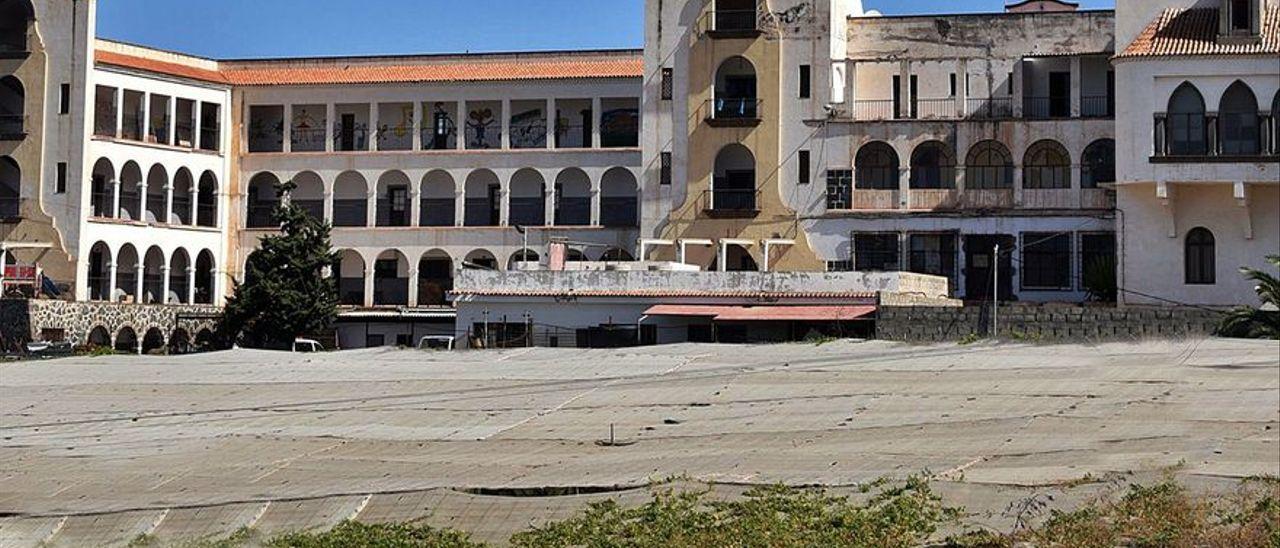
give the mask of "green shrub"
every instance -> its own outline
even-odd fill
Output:
[[[435,529],[427,526],[408,524],[383,524],[369,525],[350,521],[346,521],[329,531],[317,533],[294,533],[282,535],[271,539],[264,544],[269,548],[470,548],[483,546],[471,541],[467,534],[455,531]]]

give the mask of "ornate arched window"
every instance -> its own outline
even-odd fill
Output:
[[[1167,116],[1168,122],[1167,137],[1169,154],[1177,156],[1192,156],[1209,154],[1205,118],[1205,103],[1199,91],[1189,83],[1185,83],[1174,92],[1169,102]]]
[[[1108,139],[1101,139],[1091,144],[1085,149],[1082,159],[1081,187],[1086,189],[1097,188],[1100,183],[1112,183],[1116,181],[1115,170],[1115,164],[1116,144],[1114,140]]]
[[[1219,109],[1219,125],[1221,133],[1221,154],[1226,155],[1249,156],[1261,153],[1261,135],[1258,102],[1252,90],[1243,82],[1237,81],[1229,87],[1223,96]]]
[[[863,190],[897,190],[899,186],[900,163],[897,154],[891,146],[884,142],[876,141],[863,146],[858,152],[856,157],[855,174],[856,188]]]
[[[1014,165],[1012,156],[1006,147],[997,141],[988,140],[978,143],[972,148],[966,161],[965,178],[965,188],[977,190],[982,189],[1009,189],[1013,188],[1014,172]]]
[[[1029,148],[1024,161],[1024,179],[1023,184],[1025,189],[1069,189],[1071,185],[1071,163],[1069,154],[1060,143],[1050,140],[1043,140],[1034,144]]]

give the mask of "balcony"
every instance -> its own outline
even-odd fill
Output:
[[[898,118],[896,110],[896,102],[890,98],[886,100],[857,100],[853,101],[853,112],[851,113],[854,120],[861,121],[883,121],[892,120]]]
[[[1060,119],[1072,117],[1071,97],[1067,95],[1057,96],[1030,96],[1024,97],[1024,118],[1033,119]]]
[[[291,204],[303,210],[306,214],[314,219],[322,221],[325,219],[324,210],[325,208],[323,200],[313,200],[291,199]]]
[[[912,189],[908,191],[908,209],[915,210],[951,210],[960,208],[960,192],[953,189],[926,188],[928,189]]]
[[[759,190],[745,189],[718,189],[704,192],[701,199],[703,205],[702,209],[707,216],[713,218],[748,218],[757,216],[760,212],[758,204],[761,194]]]
[[[997,119],[1008,119],[1014,117],[1014,106],[1012,97],[991,97],[989,98],[971,98],[967,100],[966,110],[967,116],[971,119],[984,119],[988,120]]]
[[[603,197],[601,201],[601,225],[610,228],[633,228],[639,226],[638,207],[637,199],[633,197]]]
[[[745,38],[755,38],[762,34],[759,25],[759,13],[755,4],[756,0],[717,0],[715,9],[705,14],[703,26],[707,31],[708,37],[720,39]]]
[[[587,197],[560,197],[556,213],[555,224],[559,226],[589,226],[591,223],[591,198]]]
[[[1081,99],[1081,116],[1087,118],[1114,118],[1115,114],[1115,101],[1113,96],[1103,95],[1101,96],[1083,96]]]
[[[753,98],[719,98],[707,102],[706,106],[707,114],[706,122],[713,127],[755,127],[761,123],[760,112],[761,100]]]
[[[1029,209],[1076,209],[1078,205],[1072,189],[1024,189],[1022,195],[1022,207]]]
[[[938,119],[953,119],[957,118],[957,99],[953,97],[948,98],[928,99],[918,99],[913,103],[912,108],[911,117],[917,119],[935,120]]]
[[[420,200],[420,226],[427,227],[450,227],[456,224],[455,200],[451,198],[424,198]]]
[[[333,199],[333,226],[338,227],[365,227],[368,223],[368,213],[367,209],[368,205],[365,199]]]

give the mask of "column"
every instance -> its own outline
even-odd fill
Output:
[[[545,225],[549,227],[555,225],[555,206],[557,198],[556,186],[553,182],[546,185],[544,195],[544,207]]]
[[[115,89],[115,101],[116,109],[115,130],[114,137],[118,139],[122,136],[123,118],[123,113],[124,103],[123,105],[124,90],[122,86]]]
[[[911,205],[910,200],[911,195],[910,182],[911,172],[909,163],[900,167],[899,172],[899,205],[900,209],[910,209]],[[909,156],[903,156],[900,161],[905,161],[909,162]]]
[[[333,103],[326,104],[325,147],[325,152],[334,152],[334,128],[337,122],[336,117],[336,108]]]
[[[911,70],[909,61],[904,60],[900,62],[899,71],[899,83],[898,95],[900,99],[898,107],[898,111],[894,113],[896,118],[903,119],[910,117],[911,107],[915,98],[910,95],[910,78]]]
[[[147,92],[143,94],[142,105],[142,142],[151,142],[150,113],[151,93]],[[145,206],[145,199],[144,201],[144,208]]]
[[[192,305],[195,304],[195,266],[188,266],[186,269],[186,282],[187,286],[186,299],[186,304]]]
[[[455,207],[455,226],[460,227],[466,226],[465,225],[466,198],[463,190],[456,190],[454,203]]]
[[[1020,118],[1024,117],[1024,102],[1023,98],[1024,92],[1023,77],[1024,63],[1021,59],[1014,63],[1012,74],[1013,79],[1011,83],[1011,93],[1013,113],[1013,118]]]
[[[173,145],[177,145],[176,134],[176,106],[178,98],[175,96],[169,98],[168,105],[168,126],[167,130],[168,142],[165,144]]]
[[[415,100],[413,104],[412,123],[412,149],[418,151],[423,149],[422,135],[424,130],[428,125],[423,119],[422,102]]]
[[[120,218],[120,190],[121,182],[117,179],[112,179],[110,183],[112,190],[112,209],[109,216],[115,218]]]
[[[455,150],[466,150],[466,125],[467,114],[465,101],[454,102],[455,114],[455,134]],[[432,123],[434,128],[434,118]]]
[[[5,272],[8,262],[8,251],[4,244],[0,241],[0,290],[4,287]]]
[[[409,195],[410,203],[410,219],[409,226],[414,227],[421,227],[421,201],[420,186],[416,184],[411,184]]]
[[[370,121],[367,140],[369,141],[366,149],[373,152],[378,150],[377,142],[379,133],[380,115],[378,103],[370,103],[369,114]]]
[[[1071,95],[1070,100],[1071,117],[1078,118],[1082,115],[1082,90],[1083,88],[1081,78],[1082,72],[1081,67],[1082,59],[1079,55],[1070,57],[1070,74],[1071,82],[1070,91]]]
[[[376,227],[377,199],[377,186],[375,181],[373,189],[368,192],[366,202],[366,227]]]
[[[408,283],[408,306],[415,307],[419,305],[419,272],[416,264],[410,258],[410,267],[408,273],[409,278]]]
[[[145,254],[138,254],[139,264],[136,268],[136,274],[134,292],[134,301],[137,305],[143,303],[143,295],[145,268],[144,264]]]
[[[957,103],[956,107],[958,115],[962,119],[968,116],[968,93],[969,95],[968,63],[968,59],[958,59],[956,71],[957,85],[957,90],[956,97]]]
[[[161,222],[166,224],[172,222],[173,202],[173,186],[174,184],[172,178],[164,185],[165,195],[165,200],[164,218],[159,220]]]
[[[331,224],[334,222],[334,196],[332,192],[325,192],[323,196],[324,219]]]
[[[510,198],[511,194],[510,189],[510,182],[508,179],[500,189],[500,219],[499,226],[510,226]]]
[[[137,185],[139,197],[139,218],[133,221],[146,222],[147,214],[148,181],[149,173],[143,173],[143,177]]]
[[[555,103],[555,99],[548,99],[546,109],[546,126],[547,130],[546,139],[546,148],[550,150],[555,148],[556,137],[557,133],[558,119]]]
[[[293,104],[286,104],[283,106],[282,135],[282,151],[285,153],[291,153],[292,139],[292,124],[293,116],[292,112]]]
[[[210,304],[214,306],[221,306],[223,303],[222,295],[223,281],[228,274],[227,270],[221,269],[214,269],[211,273]]]
[[[106,267],[108,271],[108,283],[107,294],[105,298],[106,302],[115,302],[114,292],[118,281],[117,271],[117,267],[114,260],[112,259],[107,261]]]
[[[510,129],[511,107],[511,103],[510,99],[503,99],[501,103],[502,118],[501,121],[501,132],[500,149],[507,150],[511,148]]]
[[[199,199],[198,184],[193,175],[193,181],[190,187],[190,195],[192,198],[189,207],[190,211],[189,212],[190,216],[188,217],[190,226],[198,226],[198,203]]]
[[[168,299],[170,291],[170,266],[164,263],[161,267],[162,284],[161,293],[159,300],[160,304],[169,304]]]
[[[601,215],[600,192],[599,187],[593,185],[591,192],[591,226],[601,226]]]
[[[1022,162],[1015,162],[1013,188],[1013,198],[1015,207],[1021,207],[1024,201],[1023,192],[1023,179],[1024,175]]]
[[[602,106],[602,99],[595,96],[592,100],[592,148],[601,148],[602,144],[601,132]]]
[[[372,307],[374,304],[374,290],[375,286],[374,281],[374,269],[371,264],[365,267],[363,282],[364,286],[364,298],[363,307]]]

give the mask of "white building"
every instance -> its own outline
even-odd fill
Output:
[[[1273,0],[1154,1],[1122,0],[1118,4],[1118,44],[1127,45],[1114,61],[1119,91],[1117,129],[1120,161],[1117,165],[1121,238],[1119,279],[1124,303],[1185,303],[1205,305],[1258,304],[1252,285],[1237,272],[1242,265],[1268,269],[1264,257],[1280,253],[1280,148],[1276,122],[1280,117],[1280,3]]]

